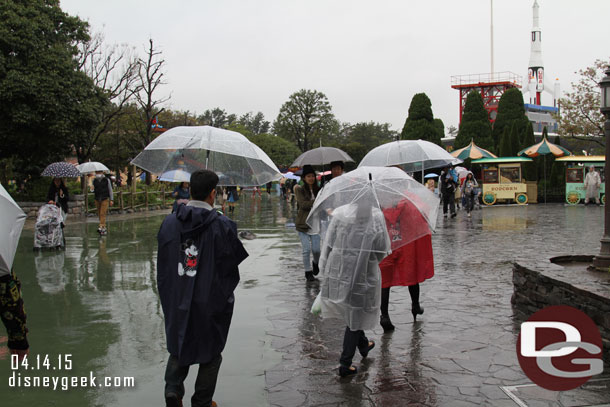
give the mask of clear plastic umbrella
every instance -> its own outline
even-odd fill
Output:
[[[388,235],[392,235],[392,251],[433,231],[435,227],[439,204],[438,197],[399,168],[389,167],[360,167],[355,170],[333,179],[322,189],[315,202],[307,219],[308,224],[314,233],[320,231],[320,220],[324,220],[327,215],[334,216],[336,209],[347,205],[364,203],[370,208],[376,208],[386,213],[395,209],[405,206],[410,210],[393,220],[393,225],[386,225]]]
[[[76,166],[76,167],[80,172],[82,174],[95,173],[93,172],[102,171],[108,174],[109,170],[104,164],[103,164],[99,162],[94,162],[88,161],[90,162],[83,163]]]
[[[318,227],[320,218],[331,214],[331,220],[324,240],[320,259],[321,281],[320,299],[322,316],[326,318],[341,318],[353,330],[373,328],[378,322],[381,287],[379,263],[390,252],[431,232],[435,224],[439,201],[434,194],[398,168],[362,167],[330,181],[318,196],[307,220],[313,231]]]
[[[10,272],[13,262],[19,239],[26,218],[25,214],[0,183],[0,276],[6,275]]]
[[[365,155],[358,167],[369,166],[393,166],[398,165],[404,170],[408,172],[414,172],[421,171],[423,177],[423,171],[428,169],[460,164],[462,160],[454,157],[443,148],[433,143],[423,140],[399,140],[378,146]]]
[[[281,178],[281,174],[275,165],[265,152],[241,134],[233,131],[207,126],[179,126],[165,132],[149,144],[131,163],[150,172],[159,175],[172,170],[181,170],[192,173],[200,169],[209,169],[226,176],[220,177],[220,185],[258,186]]]

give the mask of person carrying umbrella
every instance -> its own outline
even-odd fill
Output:
[[[69,195],[68,190],[65,185],[62,178],[54,177],[52,181],[47,194],[47,199],[49,204],[54,204],[61,208],[62,212],[62,216],[64,223],[68,212],[68,207]]]
[[[454,175],[449,167],[445,167],[441,173],[440,178],[440,187],[443,205],[443,213],[444,217],[447,217],[447,211],[449,206],[451,217],[456,217],[455,200],[455,193],[457,185],[457,176],[454,177]]]
[[[590,200],[595,200],[596,205],[600,205],[599,194],[599,188],[601,184],[601,179],[599,173],[595,169],[594,165],[591,165],[587,174],[585,178],[584,185],[586,189],[586,195],[584,205],[588,205]]]
[[[111,182],[104,174],[102,170],[98,170],[93,181],[93,192],[99,219],[98,233],[101,235],[107,235],[106,217],[109,206],[113,206],[113,194]]]
[[[199,363],[199,369],[191,402],[193,406],[205,406],[216,405],[212,400],[222,359],[221,354],[226,344],[235,302],[234,291],[240,280],[239,265],[248,255],[238,237],[236,223],[213,209],[219,178],[212,170],[198,170],[192,173],[190,187],[192,199],[188,204],[178,206],[177,212],[166,217],[158,232],[157,285],[165,320],[165,327],[169,357],[165,373],[165,398],[167,406],[182,406],[182,399],[185,392],[184,383],[191,365]]]
[[[298,185],[294,188],[298,209],[295,226],[301,241],[303,261],[305,272],[305,277],[308,282],[316,281],[315,275],[319,274],[319,269],[318,265],[320,256],[320,234],[312,232],[306,222],[308,216],[320,189],[317,183],[313,167],[309,165],[303,166],[302,177],[304,181],[304,186]],[[310,254],[313,254],[313,262],[310,258]]]
[[[17,354],[20,360],[29,353],[29,344],[27,338],[26,314],[24,308],[24,304],[21,293],[21,283],[12,269],[13,262],[19,238],[26,216],[5,189],[0,184],[0,317],[7,331],[8,337],[7,346],[12,354]]]
[[[350,365],[357,348],[364,358],[374,346],[374,342],[368,340],[363,331],[375,327],[380,316],[382,277],[379,264],[393,249],[397,250],[430,233],[438,210],[438,199],[422,185],[398,168],[372,167],[365,166],[344,175],[332,181],[322,189],[307,220],[313,231],[317,231],[329,208],[335,208],[323,244],[320,260],[321,288],[318,301],[323,318],[340,318],[347,326],[345,330],[339,372],[342,377],[356,374],[358,370]],[[420,213],[420,229],[411,228],[415,216],[407,211],[398,210],[390,223],[384,213],[405,204],[405,200],[409,201],[408,208]],[[409,233],[400,233],[404,229]]]
[[[320,264],[323,271],[323,279],[321,291],[321,304],[323,318],[342,318],[346,324],[344,333],[343,348],[340,359],[339,375],[343,377],[358,373],[356,368],[351,365],[357,348],[362,357],[366,358],[375,345],[374,341],[369,341],[364,332],[365,329],[372,329],[376,323],[380,302],[379,290],[381,283],[380,279],[379,262],[390,252],[390,244],[381,210],[372,206],[374,198],[372,191],[351,204],[343,205],[335,209],[327,232]]]
[[[175,213],[179,204],[186,204],[190,198],[189,182],[181,182],[178,186],[177,185],[171,194],[171,196],[175,198],[172,209],[172,213]]]

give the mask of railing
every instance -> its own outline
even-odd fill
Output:
[[[125,209],[129,209],[133,210],[139,208],[144,208],[145,210],[149,210],[151,206],[158,206],[165,207],[167,202],[167,195],[164,187],[159,190],[150,190],[146,188],[142,191],[132,191],[120,189],[116,191],[113,191],[114,199],[114,206],[108,208],[110,210],[117,210],[124,211]],[[97,209],[95,205],[94,195],[86,191],[85,200],[85,213],[96,212]]]
[[[484,83],[505,82],[509,82],[520,87],[523,83],[523,78],[519,75],[508,71],[503,72],[487,73],[451,76],[451,86],[458,86],[479,84]]]

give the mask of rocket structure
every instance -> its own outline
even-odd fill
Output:
[[[552,91],[545,88],[544,66],[542,58],[541,31],[539,23],[539,6],[537,0],[534,0],[533,8],[533,24],[531,34],[531,48],[528,69],[528,78],[527,91],[529,94],[530,104],[541,105],[541,97],[543,90],[552,95],[554,100],[554,106],[559,98],[559,82],[555,83]]]

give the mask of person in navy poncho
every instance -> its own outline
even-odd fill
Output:
[[[222,358],[221,354],[226,343],[234,306],[234,291],[240,279],[238,266],[248,255],[238,238],[236,223],[213,209],[218,177],[213,171],[201,170],[192,173],[190,187],[192,199],[187,205],[180,205],[175,213],[168,216],[161,225],[158,235],[157,282],[164,315],[168,350],[170,354],[165,374],[165,397],[167,406],[181,406],[184,393],[184,382],[191,364],[199,364],[199,370],[192,399],[192,406],[214,406],[212,399]]]

